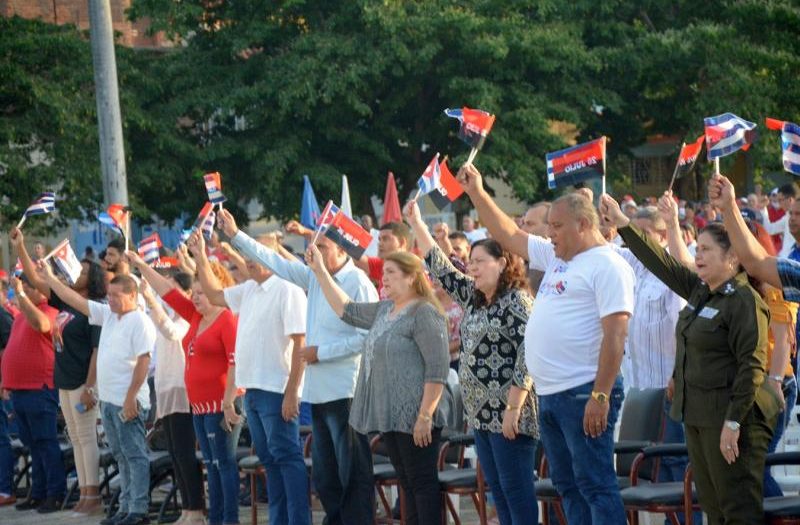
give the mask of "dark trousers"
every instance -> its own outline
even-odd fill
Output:
[[[751,525],[763,523],[763,476],[768,445],[772,436],[775,420],[765,421],[763,417],[754,415],[758,408],[754,407],[741,426],[738,444],[740,457],[730,466],[725,460],[720,450],[720,427],[699,427],[692,425],[685,425],[687,445],[701,507],[708,517],[708,525]]]
[[[0,400],[0,494],[11,495],[15,495],[13,483],[15,459],[10,439],[9,414],[6,410],[4,405],[9,402]]]
[[[793,375],[784,377],[782,388],[786,406],[778,415],[773,436],[769,444],[768,453],[775,452],[780,441],[785,431],[789,424],[792,411],[796,403],[798,395],[798,387],[796,378]],[[777,482],[772,475],[771,468],[765,468],[764,481],[764,497],[784,496],[782,490]]]
[[[20,439],[30,450],[32,461],[32,478],[31,498],[40,499],[47,497],[63,499],[66,489],[66,478],[62,455],[57,436],[58,392],[47,387],[37,390],[11,390],[11,397],[19,426]]]
[[[350,407],[352,399],[348,398],[324,403],[312,404],[312,457],[313,465],[312,474],[315,487],[326,514],[325,525],[359,525],[373,523],[375,506],[372,457],[367,436],[356,432],[348,423]]]
[[[167,446],[172,462],[181,499],[182,509],[192,511],[205,509],[202,470],[196,458],[194,446],[196,440],[193,423],[193,416],[189,413],[174,413],[165,416],[161,419],[167,442]]]
[[[441,521],[442,500],[438,477],[437,464],[441,432],[441,427],[432,430],[432,441],[427,447],[420,447],[414,444],[413,435],[399,432],[391,432],[383,433],[382,438],[392,464],[397,474],[404,494],[405,504],[405,522],[409,525],[439,525]]]

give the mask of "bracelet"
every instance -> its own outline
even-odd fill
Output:
[[[422,419],[424,422],[428,422],[432,421],[432,417],[426,414],[422,413],[421,412],[418,416],[418,419]]]
[[[506,407],[506,411],[511,411],[520,409],[522,405],[513,405],[507,404]]]
[[[777,382],[782,383],[784,378],[783,375],[779,375],[775,374],[777,375],[768,375],[769,379],[771,379]]]

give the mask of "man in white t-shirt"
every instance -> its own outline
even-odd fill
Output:
[[[198,276],[207,297],[212,304],[227,307],[238,316],[235,359],[235,379],[237,387],[246,389],[244,404],[254,448],[267,472],[267,489],[269,501],[269,522],[293,525],[310,525],[310,512],[307,494],[308,478],[299,439],[299,409],[305,366],[299,349],[305,346],[305,334],[307,299],[301,288],[275,276],[264,266],[247,259],[247,268],[250,279],[240,284],[223,289],[212,273],[206,254],[202,235],[197,231],[187,242],[196,260]],[[275,249],[276,237],[265,237],[263,242]]]
[[[580,192],[566,195],[554,201],[548,213],[548,240],[526,233],[494,203],[483,187],[480,173],[470,164],[459,170],[459,179],[492,236],[508,250],[529,260],[531,267],[545,272],[525,333],[526,364],[533,378],[540,405],[541,436],[550,466],[551,478],[562,499],[568,523],[618,524],[627,522],[613,463],[613,430],[623,398],[622,382],[619,373],[629,318],[633,311],[634,274],[630,266],[605,242],[598,229],[599,219],[591,201]]]
[[[155,344],[156,330],[151,320],[138,306],[137,282],[130,275],[117,275],[109,283],[107,292],[108,304],[88,300],[55,278],[48,265],[42,264],[40,268],[52,292],[65,302],[88,317],[91,324],[102,327],[97,356],[97,385],[103,424],[108,442],[119,469],[121,492],[117,514],[102,521],[100,525],[140,525],[148,523],[149,487],[150,476],[148,450],[145,438],[145,422],[150,405],[150,389],[146,380],[150,361],[150,353]]]

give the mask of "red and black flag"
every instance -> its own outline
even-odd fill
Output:
[[[355,259],[360,259],[372,241],[372,236],[351,218],[346,215],[343,211],[339,210],[328,225],[325,231],[326,236],[344,249],[351,258]]]
[[[681,148],[677,164],[675,178],[679,178],[691,172],[702,150],[705,139],[705,135],[701,135],[695,142],[687,144],[684,143]]]

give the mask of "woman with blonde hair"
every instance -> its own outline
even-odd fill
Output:
[[[209,503],[208,520],[209,525],[239,524],[238,507],[239,478],[236,450],[242,423],[234,407],[236,394],[234,357],[237,319],[229,309],[214,305],[208,299],[199,281],[193,282],[191,298],[181,293],[172,282],[144,262],[136,252],[127,251],[128,260],[141,272],[142,276],[175,312],[189,323],[189,328],[181,343],[186,357],[185,384],[192,411],[194,429],[207,471]],[[234,280],[222,265],[214,262],[211,269],[223,287],[233,286]],[[195,443],[186,443],[185,446],[193,447]]]
[[[439,524],[441,519],[441,498],[438,479],[437,462],[441,430],[446,424],[445,408],[440,401],[449,370],[448,336],[444,314],[434,295],[419,258],[408,252],[395,252],[385,258],[382,281],[385,300],[373,303],[354,303],[336,283],[323,264],[320,251],[312,244],[306,253],[306,259],[333,310],[348,324],[369,330],[365,343],[355,393],[350,412],[350,425],[359,433],[380,432],[400,481],[405,497],[405,522],[409,524]]]

